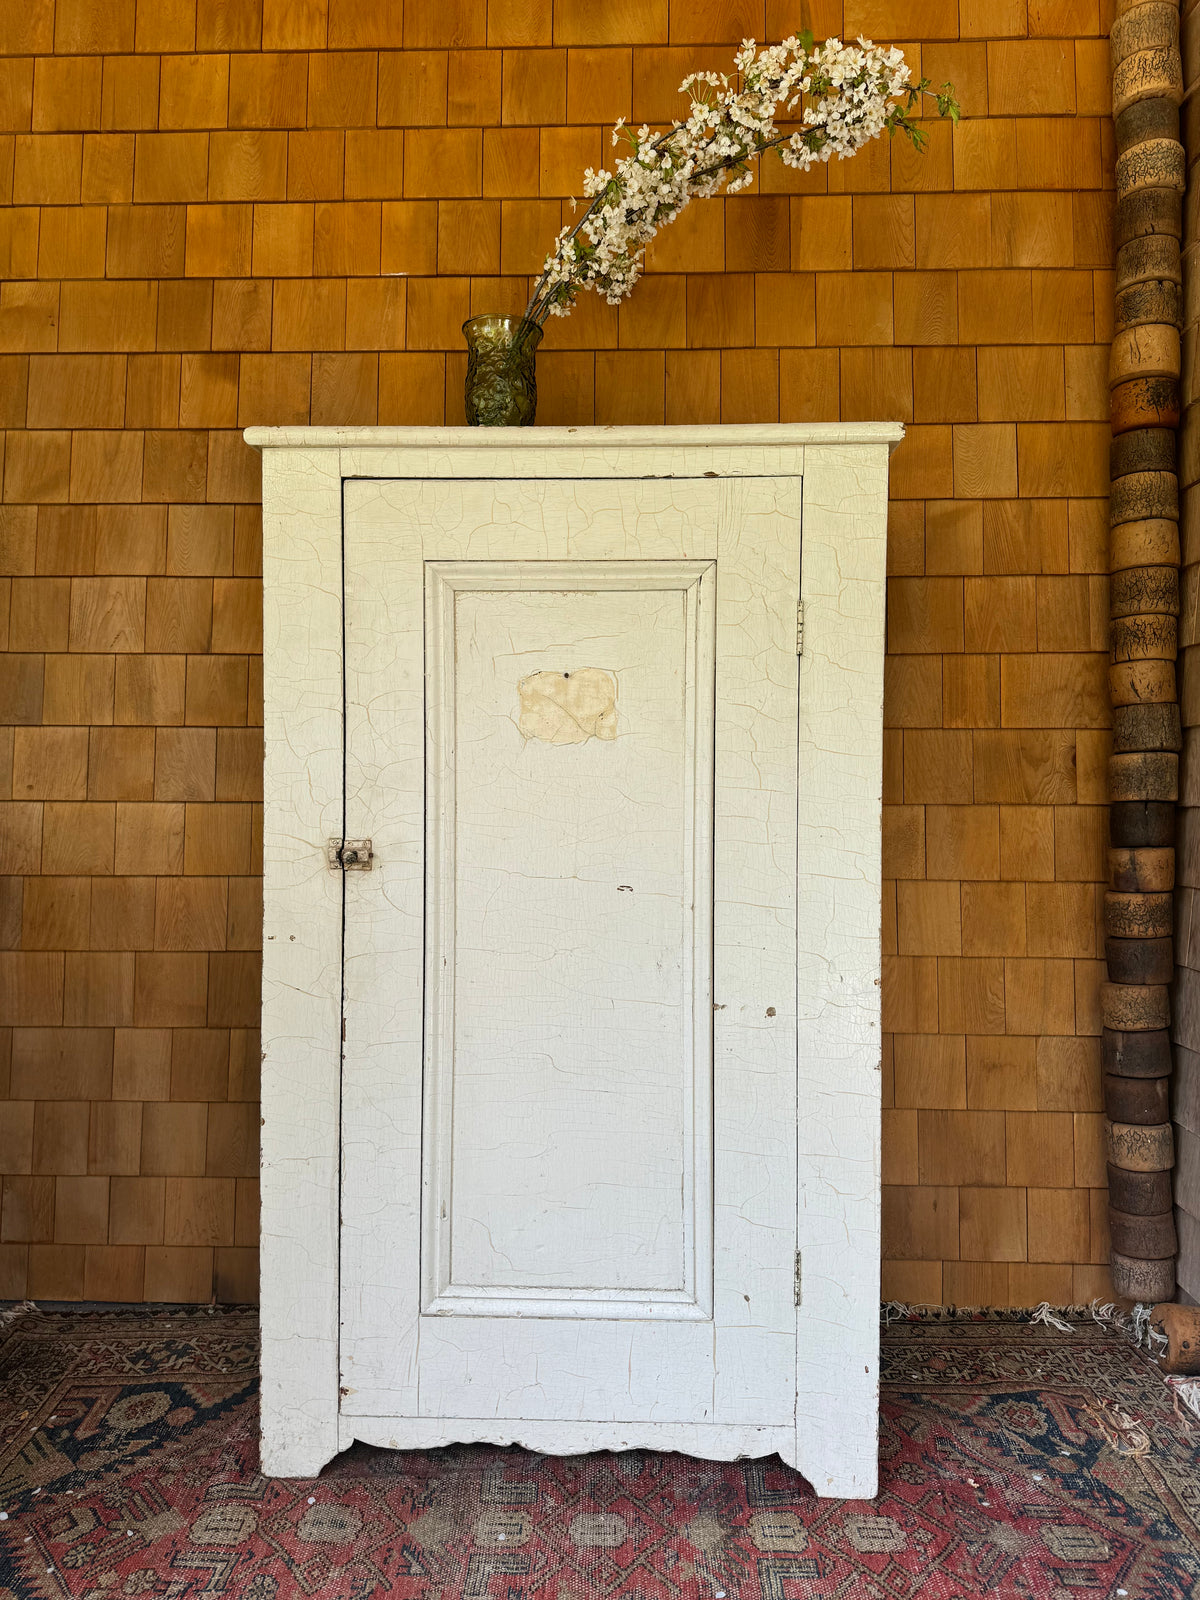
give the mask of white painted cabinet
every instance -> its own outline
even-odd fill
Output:
[[[890,425],[567,430],[250,430],[264,454],[266,734],[263,1152],[263,1463],[270,1473],[308,1474],[354,1440],[412,1448],[463,1440],[516,1441],[550,1453],[641,1446],[721,1458],[778,1453],[825,1494],[872,1495],[876,1470],[879,1177],[879,879],[884,546]]]

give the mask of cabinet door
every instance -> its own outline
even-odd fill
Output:
[[[342,1182],[342,1416],[376,1441],[416,1446],[466,1438],[515,1439],[553,1450],[637,1442],[713,1454],[794,1452],[796,1365],[796,923],[798,479],[602,479],[345,483],[346,836],[373,839],[373,871],[346,874]]]

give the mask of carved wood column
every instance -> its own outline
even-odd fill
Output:
[[[1176,1240],[1171,1191],[1173,1144],[1168,1102],[1171,1067],[1169,984],[1173,974],[1173,913],[1175,818],[1181,737],[1176,675],[1180,547],[1176,434],[1180,417],[1181,244],[1185,159],[1180,137],[1182,71],[1179,47],[1179,0],[1118,0],[1111,38],[1117,162],[1115,327],[1110,368],[1111,402],[1110,677],[1115,747],[1110,764],[1110,887],[1104,907],[1108,977],[1102,1001],[1105,1102],[1109,1125],[1109,1207],[1112,1277],[1117,1294],[1141,1301],[1167,1301],[1174,1295]]]

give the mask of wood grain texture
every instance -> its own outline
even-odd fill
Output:
[[[0,520],[3,720],[52,741],[0,749],[0,864],[17,881],[0,920],[14,984],[3,993],[25,1104],[49,1102],[34,1061],[87,1083],[90,1106],[145,1105],[140,1147],[145,1176],[206,1177],[211,1100],[170,1100],[175,1029],[249,1040],[238,1061],[258,1059],[242,969],[260,940],[250,882],[260,869],[259,464],[237,429],[272,422],[442,425],[461,416],[461,321],[469,312],[517,304],[616,115],[671,118],[684,72],[726,63],[746,28],[742,9],[631,4],[330,6],[200,4],[187,40],[128,7],[79,0],[6,36],[27,87],[6,112],[0,168],[0,424],[5,429]],[[814,27],[901,42],[915,69],[959,83],[965,115],[956,129],[936,124],[924,159],[885,143],[804,176],[768,165],[745,195],[697,204],[653,242],[646,277],[621,309],[586,300],[549,330],[539,359],[540,423],[905,420],[909,431],[891,466],[884,880],[934,887],[904,909],[905,948],[886,945],[885,1022],[925,1090],[889,1123],[889,1162],[914,1165],[936,1109],[972,1118],[1028,1106],[1028,1068],[1009,1061],[957,1077],[943,1065],[1006,1039],[1039,1056],[1039,1105],[1094,1115],[1099,1096],[1097,954],[1029,957],[1027,885],[1103,882],[1104,684],[1092,682],[1102,657],[1106,404],[1114,218],[1108,84],[1079,63],[1103,57],[1108,7],[833,2],[816,8]],[[80,1293],[213,1293],[222,1254],[249,1244],[128,1243],[111,1228],[107,1244],[84,1243]],[[1123,199],[1115,226],[1160,230],[1123,246],[1122,283],[1175,280],[1181,224],[1178,192],[1139,188]],[[1170,426],[1181,402],[1177,381],[1135,377],[1112,393],[1130,428]],[[1178,560],[1177,524],[1142,520],[1115,530],[1121,567]],[[894,1269],[920,1299],[957,1257],[942,1219]],[[1136,661],[1118,669],[1123,704],[1167,704],[1162,664]],[[1138,100],[1124,113],[1122,150],[1179,130]],[[226,881],[224,932],[211,887],[159,896],[155,878]],[[1093,1271],[1066,1229],[1055,1264]],[[1041,961],[1036,1005],[1022,999],[1026,959]],[[1082,947],[1095,914],[1077,906],[1067,929]],[[981,886],[1004,887],[989,925]],[[767,11],[772,38],[798,23]],[[170,1155],[166,1113],[185,1119]],[[1037,702],[1039,665],[1055,693]],[[23,1273],[30,1241],[11,1243]]]

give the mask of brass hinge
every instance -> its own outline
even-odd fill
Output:
[[[354,871],[367,872],[372,869],[373,851],[371,839],[352,839],[330,838],[327,842],[327,860],[330,871]]]
[[[794,1304],[798,1309],[801,1305],[802,1301],[801,1258],[801,1252],[797,1249],[794,1260]]]
[[[797,603],[796,650],[797,656],[802,656],[804,652],[804,639],[805,617],[804,601],[800,598]]]

